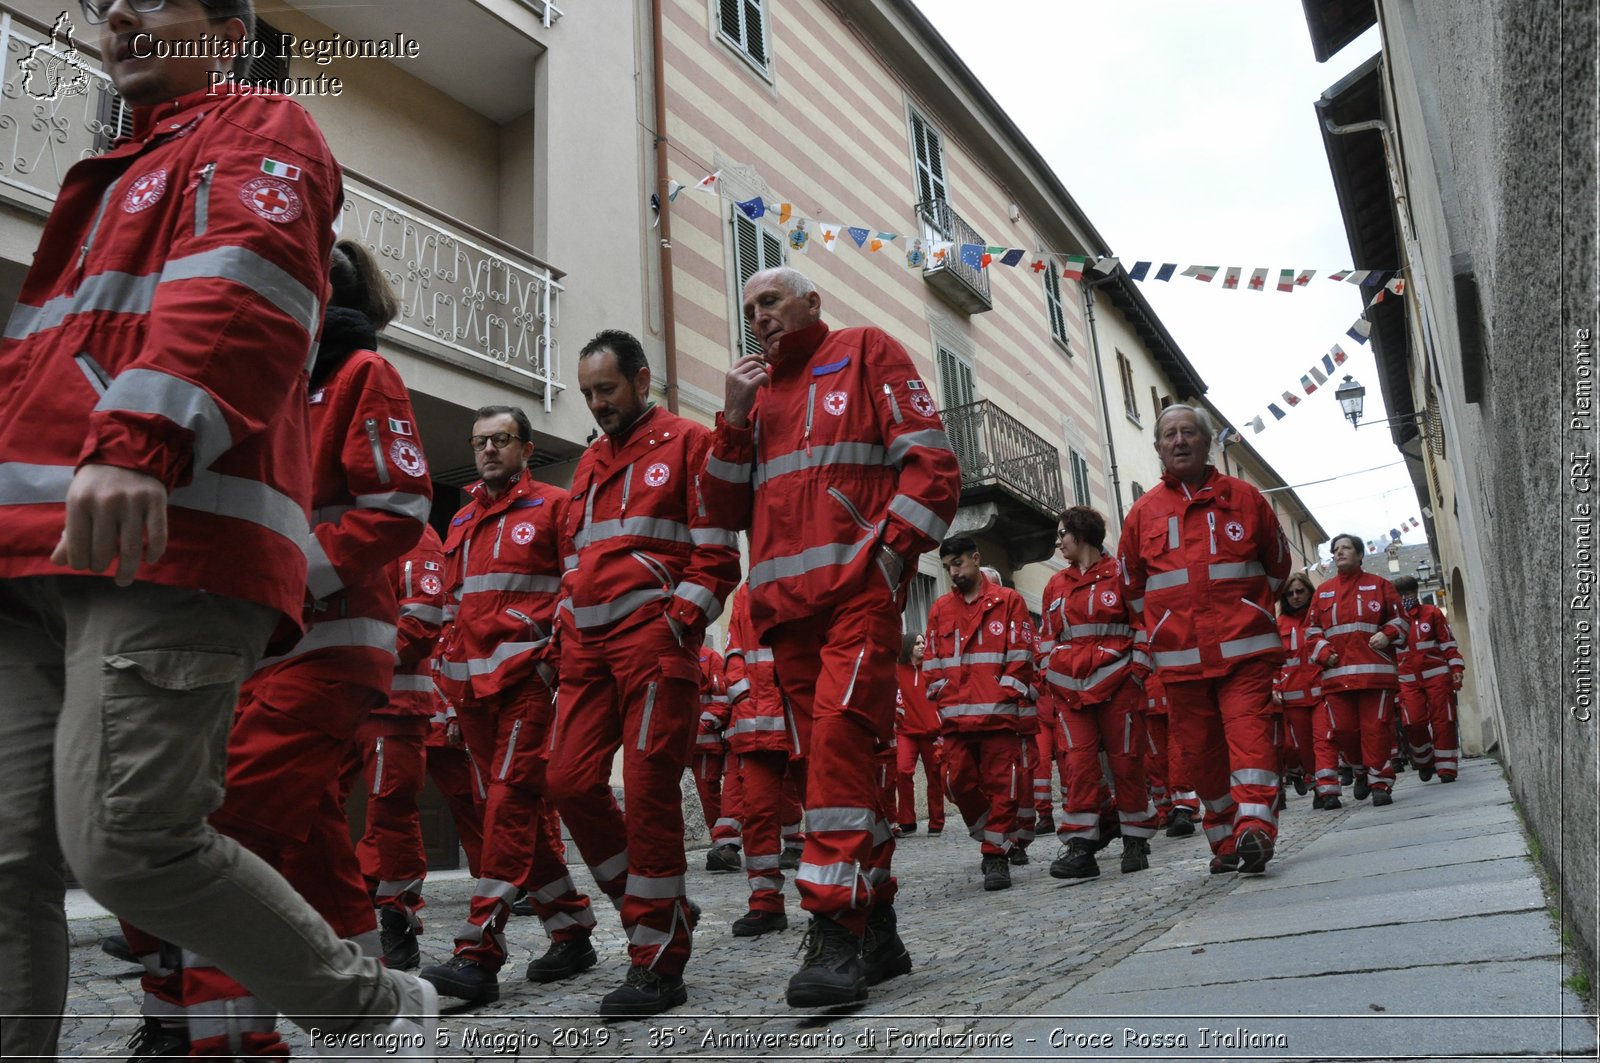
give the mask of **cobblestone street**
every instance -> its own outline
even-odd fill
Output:
[[[794,1012],[783,1003],[784,983],[797,966],[804,921],[790,892],[790,930],[754,939],[732,938],[727,926],[747,908],[744,876],[705,872],[703,848],[690,852],[690,893],[705,909],[688,972],[689,1004],[655,1020],[603,1024],[593,1016],[599,997],[618,983],[626,967],[623,935],[608,905],[599,914],[599,966],[564,984],[542,987],[523,980],[522,970],[546,945],[534,920],[515,919],[499,1003],[441,1019],[441,1058],[949,1058],[1370,1059],[1578,1055],[1594,1058],[1596,1029],[1581,1000],[1563,986],[1562,948],[1498,764],[1477,758],[1449,788],[1402,773],[1394,805],[1383,810],[1349,800],[1337,813],[1311,811],[1309,797],[1289,796],[1277,857],[1265,877],[1210,876],[1202,837],[1154,840],[1149,871],[1121,876],[1116,842],[1101,856],[1101,878],[1070,886],[1048,876],[1055,840],[1035,842],[1031,864],[1015,869],[1010,891],[982,892],[977,847],[952,820],[943,837],[907,836],[897,849],[900,929],[916,964],[912,973],[874,988],[866,1005],[831,1013]],[[138,972],[100,952],[97,941],[116,926],[77,894],[70,1008],[62,1040],[63,1058],[120,1058],[138,1007]],[[463,911],[472,883],[459,873],[429,881],[425,963],[447,957],[450,929]],[[307,1048],[305,1033],[293,1031],[296,1054]],[[582,866],[573,875],[596,897]]]

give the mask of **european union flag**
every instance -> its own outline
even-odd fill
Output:
[[[750,200],[735,203],[736,207],[753,220],[759,220],[766,212],[764,200],[759,196]]]
[[[960,257],[962,262],[973,269],[982,269],[984,265],[985,249],[984,245],[970,244],[960,244]]]

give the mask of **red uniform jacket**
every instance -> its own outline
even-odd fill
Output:
[[[1144,632],[1134,626],[1133,614],[1124,597],[1121,574],[1117,559],[1107,555],[1085,572],[1072,565],[1051,575],[1043,593],[1042,641],[1053,648],[1040,657],[1046,680],[1064,708],[1074,709],[1109,701],[1127,680],[1141,679],[1150,672]]]
[[[1033,676],[1034,642],[1028,610],[1017,591],[983,580],[978,597],[970,604],[956,590],[940,597],[930,609],[923,666],[928,696],[937,703],[943,733],[998,731],[1027,732],[1027,722],[1037,716],[1030,689]]]
[[[313,454],[313,522],[303,547],[308,560],[307,630],[287,653],[262,659],[250,683],[272,682],[275,694],[266,699],[280,709],[302,705],[329,734],[353,733],[368,709],[354,706],[325,696],[327,687],[355,685],[373,692],[372,705],[382,705],[390,696],[395,664],[398,606],[389,568],[416,545],[426,525],[432,490],[427,464],[415,435],[409,395],[395,368],[373,351],[356,351],[348,356],[309,399]],[[285,697],[283,684],[292,683],[296,692]]]
[[[1274,679],[1274,690],[1279,693],[1286,707],[1313,704],[1322,698],[1321,679],[1322,669],[1311,657],[1312,642],[1308,640],[1306,632],[1311,611],[1309,607],[1299,615],[1281,613],[1277,621],[1281,641],[1288,656]]]
[[[741,584],[734,593],[729,608],[729,633],[724,655],[724,664],[731,705],[731,722],[725,733],[729,748],[736,753],[780,751],[799,757],[798,738],[789,722],[783,699],[777,685],[772,649],[760,645],[750,618],[748,588]]]
[[[306,364],[320,323],[341,188],[338,166],[306,110],[280,95],[200,92],[135,112],[135,136],[103,155],[75,163],[63,183],[0,346],[0,552],[0,578],[63,573],[48,560],[64,527],[64,498],[76,467],[88,462],[149,473],[169,488],[167,551],[160,561],[140,566],[141,581],[206,590],[264,604],[301,623],[311,479],[305,399]],[[293,178],[266,174],[267,162],[278,162]]]
[[[929,392],[901,346],[874,327],[831,331],[821,322],[782,338],[771,368],[771,386],[760,391],[748,427],[736,430],[720,418],[706,469],[708,502],[725,528],[750,528],[751,616],[759,636],[783,621],[822,615],[860,594],[869,579],[888,580],[875,546],[884,542],[905,560],[905,571],[890,592],[898,594],[920,554],[941,542],[959,503],[960,471]]]
[[[1406,642],[1409,626],[1401,611],[1398,594],[1388,579],[1359,570],[1351,574],[1338,573],[1318,586],[1308,611],[1306,636],[1312,647],[1311,658],[1322,668],[1321,685],[1324,693],[1364,689],[1398,690],[1398,675],[1394,657],[1397,647]],[[1391,639],[1391,648],[1383,652],[1370,648],[1369,638],[1382,629]],[[1340,656],[1336,667],[1326,667],[1330,653]]]
[[[701,710],[696,737],[696,754],[714,754],[722,752],[727,748],[723,732],[729,721],[730,706],[723,657],[714,650],[702,648],[699,659],[701,673],[700,694]]]
[[[1291,554],[1269,502],[1253,486],[1208,467],[1206,481],[1194,491],[1170,474],[1133,504],[1124,523],[1119,548],[1128,597],[1147,637],[1152,660],[1167,682],[1220,677],[1246,659],[1263,658],[1276,666],[1285,658],[1273,610],[1276,590],[1291,569]]]
[[[938,710],[928,696],[925,677],[919,668],[909,663],[897,664],[897,704],[896,729],[898,734],[912,738],[937,737],[941,732]]]
[[[432,527],[425,527],[422,538],[412,552],[391,567],[391,577],[399,603],[399,620],[396,650],[397,661],[390,700],[385,712],[392,715],[430,718],[444,710],[434,680],[434,659],[444,620],[445,589],[443,543]]]
[[[604,434],[582,454],[573,478],[571,511],[564,525],[563,545],[564,577],[562,610],[584,638],[625,631],[668,615],[697,635],[718,616],[740,573],[737,534],[710,517],[711,500],[701,494],[699,483],[711,432],[707,428],[653,406],[635,424],[620,445]]]
[[[1410,623],[1410,638],[1397,657],[1400,683],[1413,683],[1453,673],[1464,673],[1465,665],[1444,613],[1435,606],[1420,602],[1411,610],[1401,609]]]
[[[567,492],[539,481],[525,471],[497,499],[489,500],[481,482],[468,489],[473,498],[452,520],[445,543],[447,590],[454,602],[453,617],[440,651],[438,678],[445,695],[457,702],[480,700],[516,688],[536,674],[553,690],[556,681],[552,645],[554,617],[560,585],[561,557],[559,534],[567,513]]]
[[[1146,704],[1145,711],[1147,716],[1152,715],[1167,716],[1169,711],[1169,703],[1167,693],[1158,673],[1153,672],[1145,678],[1144,685],[1146,696]]]

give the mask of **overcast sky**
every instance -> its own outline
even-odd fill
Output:
[[[1291,485],[1338,476],[1334,482],[1296,489],[1330,535],[1346,530],[1374,540],[1421,512],[1386,428],[1351,429],[1328,386],[1305,398],[1298,380],[1337,341],[1351,356],[1342,369],[1367,387],[1365,420],[1385,417],[1372,350],[1344,336],[1362,308],[1362,289],[1326,279],[1327,273],[1353,265],[1313,105],[1322,92],[1379,50],[1375,28],[1321,66],[1314,61],[1301,5],[1291,0],[1141,0],[1099,5],[1077,0],[915,0],[1045,158],[1126,268],[1138,260],[1245,267],[1269,267],[1269,290],[1282,267],[1320,271],[1309,287],[1291,293],[1230,291],[1185,278],[1141,284],[1142,290],[1209,386],[1207,396]],[[1287,389],[1302,395],[1301,405],[1276,424],[1265,407]],[[1258,413],[1266,417],[1267,431],[1254,436],[1246,423]],[[1407,544],[1426,541],[1420,526],[1402,537]]]

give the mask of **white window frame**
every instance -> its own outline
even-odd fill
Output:
[[[714,33],[724,44],[767,81],[772,81],[772,59],[770,25],[770,13],[766,0],[709,0]],[[749,50],[749,43],[752,39],[748,24],[748,13],[752,7],[759,16],[759,48],[765,60],[759,59]],[[738,16],[737,36],[724,29],[723,8],[724,4],[736,5]]]

